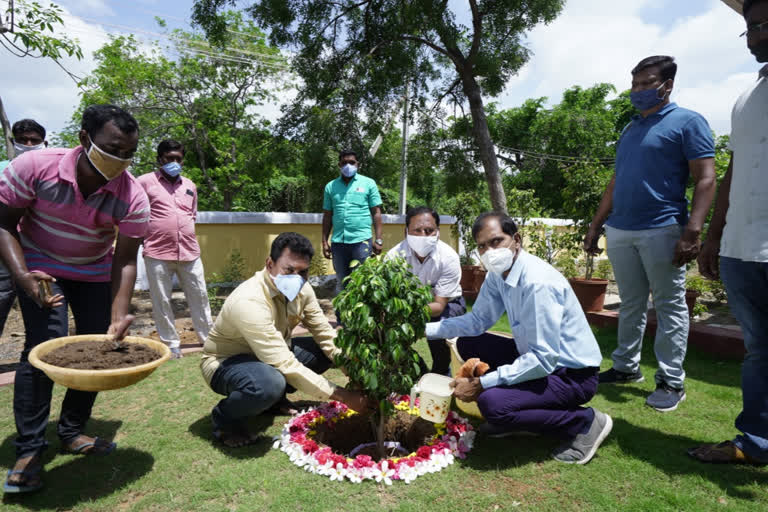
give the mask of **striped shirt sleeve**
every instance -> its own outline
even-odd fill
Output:
[[[25,208],[31,205],[34,201],[36,197],[35,186],[35,169],[31,154],[28,153],[15,159],[5,167],[0,175],[0,201],[9,207],[14,208]]]
[[[127,213],[118,223],[118,227],[121,234],[133,238],[144,238],[149,230],[150,210],[149,202],[145,190],[137,183],[133,183],[130,205]]]

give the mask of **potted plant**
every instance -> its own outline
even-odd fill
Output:
[[[595,163],[584,162],[573,165],[564,173],[566,184],[562,194],[565,201],[563,208],[565,214],[573,220],[575,228],[572,240],[574,248],[580,246],[586,235],[594,214],[597,209],[611,175],[611,169]],[[608,283],[608,279],[598,279],[593,276],[595,254],[585,251],[583,278],[569,278],[572,287],[584,311],[602,311]]]
[[[704,277],[698,274],[692,274],[690,271],[686,273],[686,288],[685,299],[690,318],[708,311],[707,306],[701,303],[697,303],[698,298],[710,288],[709,283]]]

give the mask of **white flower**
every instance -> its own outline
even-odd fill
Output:
[[[331,481],[343,481],[347,475],[347,471],[341,463],[337,463],[335,468],[331,468],[330,477]]]
[[[363,480],[363,475],[359,473],[357,469],[355,468],[350,468],[346,474],[346,477],[353,483],[361,483]]]
[[[402,464],[399,469],[399,473],[398,474],[401,480],[408,484],[415,480],[419,475],[415,468],[407,465],[408,464]]]
[[[383,483],[387,485],[392,485],[392,479],[391,479],[395,472],[394,469],[388,469],[388,461],[384,460],[381,464],[381,468],[376,471],[375,476],[375,481],[378,483]]]

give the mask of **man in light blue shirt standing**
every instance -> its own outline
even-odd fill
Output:
[[[490,371],[480,378],[454,379],[455,397],[465,401],[476,401],[487,422],[479,430],[490,437],[505,437],[520,431],[549,434],[566,439],[552,454],[560,462],[582,464],[589,462],[613,427],[611,417],[595,409],[581,407],[596,394],[599,368],[602,357],[597,343],[579,303],[566,279],[548,263],[522,250],[521,239],[514,221],[505,213],[489,212],[480,215],[473,225],[472,231],[482,263],[489,272],[471,312],[461,316],[427,324],[426,335],[428,339],[460,337],[456,347],[464,360],[475,357],[490,365]],[[514,340],[485,332],[506,312],[515,336]]]

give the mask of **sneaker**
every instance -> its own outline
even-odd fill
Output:
[[[494,438],[502,438],[514,436],[524,437],[528,436],[533,437],[540,435],[532,432],[517,430],[511,430],[506,427],[486,422],[482,424],[478,427],[478,432],[485,437]]]
[[[633,383],[643,382],[644,378],[640,370],[633,373],[622,372],[612,368],[604,372],[599,373],[598,377],[600,384],[610,384]]]
[[[674,388],[668,385],[664,382],[661,382],[656,389],[646,400],[646,405],[651,407],[660,412],[667,412],[675,410],[681,402],[685,400],[686,396],[684,388]]]
[[[724,464],[737,464],[766,465],[766,463],[752,457],[744,452],[732,441],[725,441],[718,444],[705,444],[692,448],[687,451],[688,455],[702,462]]]
[[[588,431],[583,434],[579,434],[573,439],[559,446],[552,454],[555,460],[565,463],[582,465],[588,463],[594,456],[598,448],[610,432],[613,425],[612,418],[608,415],[598,410],[593,408],[594,414],[594,419]]]

